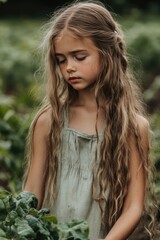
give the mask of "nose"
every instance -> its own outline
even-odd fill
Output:
[[[76,70],[76,68],[74,63],[73,60],[68,60],[67,63],[66,71],[69,73],[77,71]]]

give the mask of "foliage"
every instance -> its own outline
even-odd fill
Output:
[[[143,74],[142,77],[142,85],[146,88],[151,84],[154,79],[154,76],[160,74],[160,57],[159,59],[160,53],[160,30],[158,22],[154,22],[150,21],[152,22],[145,22],[147,23],[141,22],[132,22],[132,25],[128,26],[128,28],[125,33],[126,38],[129,52],[135,63],[135,71],[141,67],[138,65],[142,65]]]
[[[19,95],[22,91],[25,95],[24,89],[33,83],[34,77],[34,73],[37,68],[37,63],[36,59],[35,50],[37,46],[38,31],[36,31],[38,24],[38,22],[30,22],[27,20],[23,20],[20,24],[14,20],[10,22],[1,22],[0,29],[1,34],[0,41],[1,48],[0,49],[1,62],[0,69],[0,83],[4,92],[8,94],[15,93]]]
[[[156,188],[157,196],[160,196],[160,114],[155,113],[153,114],[152,115],[151,123],[153,131],[153,134],[154,138],[153,136],[152,148],[153,150],[152,157],[154,161],[156,170],[155,174],[156,180]]]
[[[28,128],[28,115],[23,113],[17,113],[13,103],[14,103],[14,98],[8,97],[1,95],[0,102],[1,102],[0,107],[0,169],[1,167],[0,176],[0,185],[9,190],[13,192],[19,191],[21,188],[21,181],[23,172],[24,154],[24,149],[25,139],[27,134]]]
[[[151,113],[157,112],[159,111],[160,95],[160,75],[158,75],[150,85],[144,93],[144,97],[147,103],[148,103],[149,109]],[[159,128],[160,128],[160,124],[159,123],[159,127],[157,126]]]
[[[107,1],[108,6],[113,8],[112,9],[116,10],[116,12],[127,13],[127,11],[130,15],[132,12],[132,11],[139,10],[143,11],[148,10],[148,9],[154,13],[158,13],[159,8],[158,1],[159,0],[151,0],[153,1],[148,0],[144,1],[145,0],[129,0],[131,1],[125,0],[111,0],[105,1],[107,0],[102,0],[105,4]]]
[[[66,239],[75,240],[88,240],[88,234],[89,232],[87,222],[78,220],[72,220],[71,222],[64,224],[57,223],[56,217],[48,214],[49,210],[44,208],[38,211],[36,209],[38,201],[34,194],[27,192],[21,192],[16,198],[12,195],[5,191],[0,191],[0,209],[1,213],[0,220],[0,239],[7,240],[7,239],[18,240],[23,240],[27,239],[34,240],[53,240],[51,239],[58,240],[68,240]]]

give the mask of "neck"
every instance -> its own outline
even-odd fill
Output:
[[[83,105],[84,106],[88,106],[97,107],[97,105],[95,95],[95,91],[92,89],[86,91],[85,90],[79,91],[78,90],[78,95],[77,104]]]

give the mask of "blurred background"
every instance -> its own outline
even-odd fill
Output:
[[[36,108],[39,104],[42,96],[40,90],[41,82],[39,74],[36,72],[40,63],[40,57],[38,52],[38,48],[41,38],[41,29],[57,7],[66,3],[65,1],[43,0],[29,0],[25,1],[15,0],[0,0],[0,186],[14,193],[21,191],[21,187],[24,164],[24,148],[29,125]],[[152,157],[156,170],[156,187],[157,199],[160,195],[160,4],[159,0],[108,0],[102,1],[114,15],[117,21],[121,24],[124,31],[127,46],[131,61],[137,80],[141,87],[149,116],[154,136],[152,143]]]

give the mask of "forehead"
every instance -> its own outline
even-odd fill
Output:
[[[77,49],[83,49],[89,51],[97,51],[97,49],[95,45],[91,39],[90,38],[82,37],[81,38],[77,36],[72,32],[68,30],[65,29],[59,34],[55,40],[54,44],[55,50],[55,52],[60,52],[64,53],[74,51]]]

